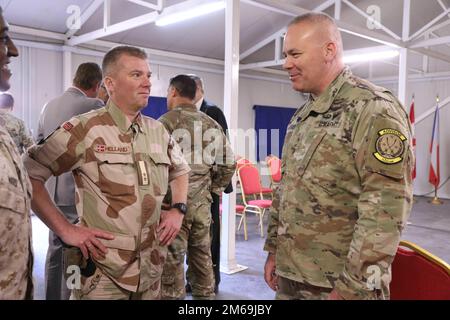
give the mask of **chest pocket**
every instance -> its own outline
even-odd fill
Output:
[[[322,141],[326,134],[326,132],[324,131],[320,131],[319,133],[315,135],[312,139],[313,139],[309,146],[310,147],[305,147],[306,151],[299,164],[298,171],[299,176],[302,177],[304,174],[310,163],[311,159]],[[308,137],[305,138],[308,139]]]
[[[134,161],[131,153],[122,154],[102,153],[96,153],[96,155],[98,162],[99,186],[103,192],[112,195],[117,196],[133,194],[135,193],[135,186],[137,183],[137,175]]]
[[[168,185],[169,173],[169,169],[171,162],[169,158],[166,154],[162,153],[148,153],[150,166],[151,183],[153,183],[153,187],[155,194],[160,193],[159,195],[164,195],[167,193]]]

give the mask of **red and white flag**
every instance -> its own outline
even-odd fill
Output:
[[[415,121],[414,102],[414,95],[413,97],[410,109],[409,117],[411,125],[412,137],[412,142],[414,158],[415,158],[416,141],[415,132]],[[416,177],[416,164],[414,161],[412,172],[412,179],[414,180]]]
[[[437,100],[434,118],[433,127],[432,137],[430,147],[430,154],[431,156],[429,174],[429,182],[437,188],[440,182],[440,172],[439,149],[439,99],[437,96]]]

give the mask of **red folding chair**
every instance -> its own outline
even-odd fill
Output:
[[[407,241],[401,241],[394,260],[392,264],[392,279],[390,286],[391,300],[450,300],[450,265],[444,261],[417,245]]]
[[[253,165],[254,167],[254,164],[250,161],[249,160],[242,157],[240,157],[240,158],[236,160],[236,170],[239,170],[242,166],[247,165]],[[273,189],[270,187],[261,187],[261,191],[260,193],[264,195],[265,194],[270,194],[271,198],[273,198]]]
[[[235,214],[241,217],[239,223],[237,230],[241,230],[240,229],[243,222],[244,228],[244,238],[246,241],[248,237],[247,230],[247,226],[244,213],[245,207],[242,205],[236,204],[235,207]],[[222,213],[222,204],[220,204],[220,213]]]
[[[282,175],[281,174],[281,161],[278,157],[271,155],[266,158],[266,161],[269,169],[271,181],[271,183],[270,187],[273,188],[273,187],[281,182]]]
[[[262,188],[259,174],[258,170],[255,166],[251,165],[244,165],[238,169],[238,176],[240,183],[242,191],[242,198],[245,206],[243,214],[244,224],[244,229],[246,224],[245,218],[246,212],[251,212],[257,214],[259,217],[259,222],[261,237],[265,236],[264,235],[263,230],[263,219],[266,209],[271,208],[272,200],[263,199],[262,192]],[[259,197],[259,199],[253,200],[248,200],[248,196],[252,195]]]

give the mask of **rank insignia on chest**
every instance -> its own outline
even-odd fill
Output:
[[[383,129],[378,132],[378,137],[375,143],[376,152],[372,154],[374,155],[376,159],[383,163],[388,164],[394,164],[398,163],[403,160],[403,156],[405,149],[405,145],[406,137],[402,133],[397,130],[393,129]]]

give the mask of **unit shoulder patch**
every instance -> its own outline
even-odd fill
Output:
[[[403,156],[405,149],[406,137],[399,131],[395,129],[390,128],[386,128],[378,131],[378,137],[375,143],[375,148],[376,152],[373,153],[374,157],[379,161],[385,164],[395,164],[400,162],[403,160]]]

